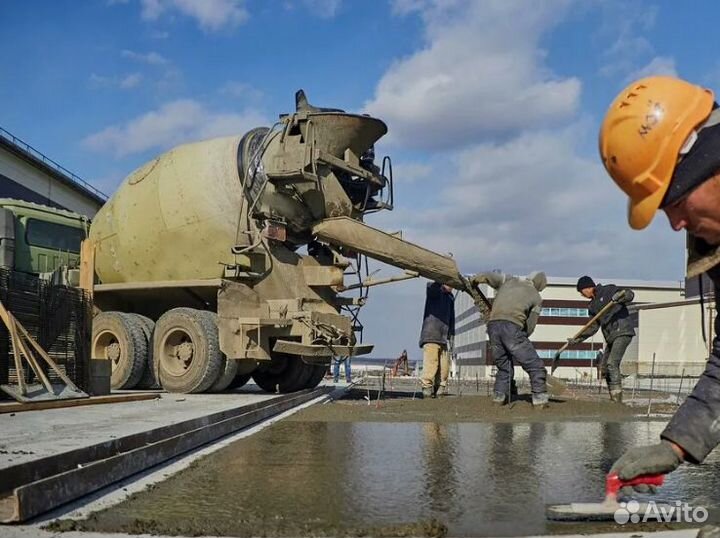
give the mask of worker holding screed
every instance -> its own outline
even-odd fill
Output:
[[[602,285],[596,284],[590,276],[581,276],[578,281],[576,288],[584,297],[591,300],[588,306],[588,313],[593,318],[597,317],[596,321],[592,323],[579,334],[567,341],[569,345],[580,343],[597,332],[601,327],[606,344],[600,365],[601,373],[606,381],[611,399],[616,402],[622,403],[622,383],[620,371],[620,364],[627,348],[635,334],[626,304],[633,302],[634,294],[630,289],[620,288],[612,284]]]
[[[477,273],[470,281],[475,284],[487,283],[496,290],[487,325],[490,346],[497,370],[494,391],[493,402],[500,405],[507,403],[513,395],[511,390],[515,361],[529,374],[532,393],[532,402],[534,407],[545,407],[549,401],[547,390],[545,367],[529,339],[536,326],[540,314],[542,299],[539,292],[547,286],[547,279],[544,272],[533,272],[525,279],[497,272]]]
[[[720,308],[720,112],[712,91],[673,77],[649,77],[635,82],[622,91],[609,108],[601,128],[599,141],[602,160],[610,176],[629,198],[629,222],[631,229],[644,229],[659,209],[663,209],[674,231],[686,230],[688,235],[688,277],[707,274],[714,284],[716,308]],[[720,442],[720,322],[716,316],[712,350],[705,369],[690,395],[677,411],[661,434],[659,444],[629,449],[611,468],[622,481],[645,475],[670,473],[683,462],[700,463]],[[646,486],[639,491],[644,492],[651,488]]]

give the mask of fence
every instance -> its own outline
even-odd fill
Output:
[[[36,276],[0,268],[0,300],[75,384],[85,391],[88,386],[92,313],[92,302],[88,294],[81,289],[63,286],[54,286]],[[0,323],[0,384],[18,382],[9,335],[6,327]],[[51,382],[59,381],[57,374],[49,368],[45,370]],[[30,382],[33,374],[30,369],[26,368],[26,381]]]

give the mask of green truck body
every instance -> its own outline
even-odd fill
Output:
[[[75,268],[79,266],[81,241],[87,236],[89,224],[87,217],[68,211],[38,204],[7,198],[0,198],[0,266],[7,267],[20,272],[36,274],[51,273],[61,267]]]

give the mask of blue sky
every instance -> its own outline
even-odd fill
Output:
[[[630,232],[625,223],[625,199],[605,176],[596,154],[597,129],[605,108],[620,89],[635,77],[651,74],[676,74],[710,87],[720,88],[720,35],[714,26],[720,9],[715,2],[586,1],[440,0],[107,0],[26,2],[6,0],[0,4],[0,125],[110,194],[129,172],[161,151],[186,141],[239,132],[274,121],[278,114],[292,110],[294,90],[303,87],[313,103],[372,113],[387,121],[391,133],[378,145],[378,152],[393,154],[396,172],[396,211],[375,216],[369,223],[391,230],[403,229],[407,238],[456,257],[464,273],[495,268],[521,274],[540,268],[555,276],[599,275],[605,277],[679,280],[683,273],[683,237],[670,231],[662,214],[646,232]],[[422,303],[422,282],[412,282],[376,290],[366,312],[369,339],[379,343],[378,355],[415,347]]]

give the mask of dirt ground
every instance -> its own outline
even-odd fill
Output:
[[[349,398],[322,405],[312,406],[292,416],[289,420],[300,421],[395,422],[548,422],[589,420],[618,421],[646,418],[647,406],[635,407],[614,403],[607,398],[589,394],[577,394],[552,398],[548,407],[540,409],[533,408],[530,395],[522,394],[511,404],[503,406],[494,405],[488,396],[475,394],[428,399],[423,399],[416,394],[414,400],[411,392],[399,397],[377,400],[377,391],[371,392],[368,400],[366,390],[354,389]],[[664,402],[652,405],[651,414],[665,414],[675,409]]]

